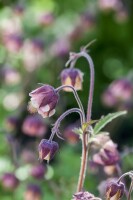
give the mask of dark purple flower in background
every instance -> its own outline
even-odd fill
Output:
[[[63,38],[56,40],[54,44],[52,45],[51,49],[51,53],[53,56],[57,56],[63,58],[61,57],[65,57],[69,52],[70,48],[70,41],[66,38],[61,39]]]
[[[43,13],[39,16],[38,21],[39,24],[43,26],[48,26],[52,24],[53,24],[54,20],[54,17],[52,13],[48,12],[47,13]]]
[[[92,194],[86,191],[81,192],[76,193],[73,195],[73,199],[71,200],[93,200],[95,196]]]
[[[37,115],[30,115],[32,116],[27,116],[24,121],[22,126],[22,130],[24,134],[31,136],[42,136],[46,133],[47,129],[46,123],[45,125],[41,117]]]
[[[23,44],[23,39],[21,35],[11,34],[9,35],[7,35],[5,36],[3,41],[6,48],[9,52],[14,53],[18,53],[20,50]]]
[[[29,184],[31,185],[28,185],[26,191],[24,195],[24,200],[41,200],[41,198],[42,194],[41,189],[38,185],[33,184]]]
[[[30,72],[34,71],[34,70],[42,65],[44,58],[44,43],[41,39],[37,38],[36,38],[32,40],[26,40],[24,43],[22,51],[22,57],[24,66],[26,70]]]
[[[16,189],[19,184],[19,181],[16,176],[12,173],[6,173],[2,176],[1,183],[2,181],[2,185],[5,189],[12,190]]]
[[[1,68],[0,75],[2,79],[5,83],[5,84],[10,85],[15,85],[19,83],[20,83],[21,79],[21,76],[19,72],[11,66],[7,64],[2,70]]]
[[[125,189],[125,187],[123,183],[121,182],[117,183],[119,182],[112,182],[108,183],[106,190],[106,196],[108,200],[113,200],[111,199],[116,200],[120,200],[124,193]]]
[[[19,123],[19,120],[17,116],[10,116],[6,119],[5,126],[6,124],[6,129],[9,131],[15,131]]]
[[[59,150],[59,146],[57,142],[48,140],[46,139],[45,139],[41,140],[41,141],[38,148],[39,152],[39,158],[41,161],[44,160],[50,161],[54,156],[57,151]]]
[[[107,90],[103,93],[102,98],[103,103],[106,105],[111,107],[116,106],[122,103],[129,102],[131,100],[133,92],[133,86],[132,82],[126,79],[119,79],[121,80],[117,80],[112,83]]]
[[[57,104],[59,97],[57,92],[56,91],[52,86],[48,85],[44,85],[40,87],[30,93],[29,95],[31,98],[31,106],[37,110],[40,115],[42,115],[43,118],[50,117],[55,113],[55,108]]]
[[[78,69],[72,68],[68,68],[70,69],[65,69],[62,71],[60,76],[61,78],[62,85],[68,85],[72,86],[77,90],[81,90],[82,88],[83,77],[83,73]],[[69,88],[64,88],[64,90],[70,92],[68,91],[73,91]]]
[[[98,153],[94,154],[93,158],[93,162],[94,162],[100,165],[106,166],[113,165],[119,162],[120,158],[120,157],[119,153],[117,149],[117,145],[112,142],[112,140],[109,140],[109,142],[108,140],[100,150]]]
[[[89,29],[87,28],[90,28],[95,24],[96,20],[95,16],[93,16],[95,15],[91,13],[87,11],[87,12],[82,13],[80,17],[81,23],[81,25],[84,30],[85,31]]]
[[[37,179],[43,179],[46,171],[46,166],[45,166],[41,164],[38,165],[34,166],[33,166],[31,170],[31,176],[32,176]]]
[[[13,8],[13,11],[16,15],[21,16],[23,15],[25,8],[23,5],[19,4],[17,6],[16,4]]]

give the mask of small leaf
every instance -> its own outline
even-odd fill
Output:
[[[128,114],[127,113],[127,111],[121,111],[119,112],[111,113],[106,116],[101,118],[97,124],[95,125],[94,130],[94,134],[98,134],[99,132],[100,130],[101,132],[101,129],[114,119],[122,115]]]
[[[97,122],[98,121],[100,120],[90,120],[90,121],[82,124],[82,130],[83,132],[86,131],[87,128],[91,125]]]
[[[81,128],[74,128],[73,131],[74,132],[77,134],[81,135],[82,133],[83,135],[83,132]]]

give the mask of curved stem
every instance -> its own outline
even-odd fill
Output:
[[[71,64],[73,68],[76,63],[77,59],[81,57],[85,57],[87,60],[89,64],[90,70],[90,85],[88,101],[87,112],[86,121],[89,122],[91,118],[92,106],[93,97],[94,87],[94,65],[92,60],[90,56],[87,54],[86,49],[82,49],[81,52],[78,53],[74,55],[73,53],[72,55],[74,59],[75,56],[75,60],[74,61],[73,59]],[[88,142],[88,135],[86,138],[86,133],[83,133],[82,144],[82,151],[81,164],[79,177],[77,189],[77,192],[81,191],[83,187],[86,173],[87,162],[88,158],[88,148],[89,148],[87,144]]]
[[[53,138],[56,132],[58,132],[59,127],[62,120],[68,115],[75,112],[79,113],[81,121],[81,126],[83,124],[83,120],[84,118],[83,114],[81,110],[77,108],[73,108],[68,110],[60,116],[55,123],[53,128],[52,129],[52,133],[49,139],[51,141]]]
[[[119,178],[117,182],[119,183],[121,180],[122,179],[126,176],[130,176],[133,177],[133,175],[132,170],[130,173],[130,171],[126,173],[125,173]]]
[[[82,51],[79,53],[77,54],[81,57],[82,56],[86,58],[89,64],[90,70],[90,86],[89,93],[88,102],[87,111],[87,115],[86,119],[87,117],[87,122],[90,121],[91,117],[92,105],[93,98],[94,86],[94,65],[92,60],[89,54],[87,54],[85,50],[83,51]]]
[[[64,85],[59,87],[55,90],[58,92],[59,92],[65,88],[68,87],[66,88],[71,88],[73,92],[74,95],[79,107],[83,114],[83,122],[85,122],[85,114],[83,106],[81,101],[79,97],[77,92],[73,86],[68,85]]]

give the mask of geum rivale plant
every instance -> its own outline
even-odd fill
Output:
[[[82,200],[80,199],[88,200],[100,200],[101,198],[95,196],[87,191],[84,190],[84,183],[86,175],[87,163],[91,146],[98,147],[99,152],[93,156],[93,161],[103,166],[117,165],[120,158],[119,153],[117,150],[117,145],[113,143],[108,134],[100,132],[103,127],[111,121],[117,117],[126,114],[126,111],[122,111],[114,113],[109,114],[99,120],[91,120],[92,111],[92,107],[94,87],[94,65],[92,60],[90,56],[87,51],[87,48],[90,44],[80,49],[79,53],[70,52],[70,58],[66,64],[66,66],[70,65],[70,69],[64,69],[61,74],[62,86],[55,89],[54,87],[45,84],[38,88],[34,90],[29,94],[31,98],[29,105],[29,111],[34,112],[38,112],[43,118],[50,117],[55,113],[55,108],[58,102],[59,96],[60,91],[63,90],[68,92],[72,91],[78,104],[79,108],[74,108],[70,109],[65,112],[58,118],[53,127],[49,139],[42,139],[39,145],[39,160],[47,160],[48,162],[52,159],[59,148],[58,142],[53,141],[55,134],[62,139],[59,129],[61,121],[68,115],[75,112],[79,114],[81,123],[81,128],[75,131],[80,134],[80,138],[82,143],[82,151],[80,171],[78,181],[77,187],[77,191],[73,195],[72,200]],[[133,172],[131,171],[124,174],[116,181],[112,181],[106,185],[106,200],[120,200],[125,192],[128,200],[130,200],[131,193],[133,185]],[[87,61],[89,65],[90,71],[90,85],[87,110],[85,114],[84,108],[80,99],[78,95],[77,90],[82,90],[83,73],[79,70],[75,68],[76,61],[83,56]],[[131,179],[131,183],[130,187],[129,192],[125,191],[125,184],[121,181],[124,176],[129,176]],[[95,123],[94,127],[91,126]]]

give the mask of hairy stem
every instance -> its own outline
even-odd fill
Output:
[[[92,106],[93,97],[94,87],[94,66],[93,62],[91,58],[87,53],[85,49],[84,49],[79,53],[75,54],[75,62],[73,59],[72,64],[72,68],[76,63],[77,59],[81,57],[85,57],[87,60],[89,64],[90,70],[90,86],[88,99],[87,114],[86,118],[86,122],[89,122],[91,118]],[[88,158],[88,136],[86,137],[87,134],[84,131],[82,141],[82,151],[81,164],[79,177],[77,189],[77,192],[81,191],[83,187],[86,174],[86,170]]]
[[[53,128],[52,129],[52,133],[49,139],[50,140],[52,140],[56,132],[57,133],[58,133],[59,127],[62,120],[68,115],[75,112],[79,113],[81,122],[81,126],[82,126],[84,117],[82,111],[80,109],[76,108],[73,108],[68,110],[60,116],[55,123]]]
[[[93,96],[94,88],[94,65],[92,60],[89,54],[86,54],[88,53],[84,50],[85,51],[81,51],[81,52],[77,54],[80,56],[81,58],[81,56],[86,58],[89,64],[90,70],[90,86],[88,100],[87,115],[87,122],[90,121],[91,117],[92,107]]]
[[[84,183],[86,172],[87,165],[88,155],[88,149],[86,143],[86,134],[84,131],[82,141],[82,151],[81,164],[79,177],[77,189],[77,192],[80,192],[82,190]]]
[[[77,92],[73,86],[68,85],[64,85],[59,87],[55,90],[58,92],[59,92],[65,88],[67,87],[72,89],[74,95],[79,107],[83,114],[83,122],[85,122],[85,114],[83,106],[81,101],[79,97]]]

